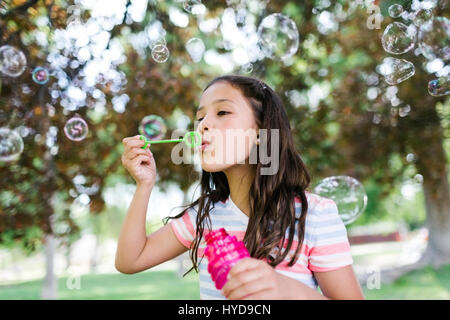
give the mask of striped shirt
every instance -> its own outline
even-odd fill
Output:
[[[297,247],[298,240],[297,227],[295,233],[293,244],[289,253],[283,262],[274,267],[276,271],[301,282],[316,290],[318,284],[314,276],[314,272],[324,272],[338,269],[353,263],[346,229],[338,213],[337,206],[333,200],[316,195],[312,193],[306,192],[308,203],[308,211],[306,216],[304,240],[296,263],[290,267],[288,264]],[[229,197],[224,201],[216,202],[210,212],[212,229],[224,228],[231,235],[235,235],[239,241],[244,239],[249,217],[238,208]],[[170,222],[175,235],[182,244],[189,249],[195,236],[196,224],[197,206],[186,210],[183,216]],[[197,255],[200,262],[199,269],[200,299],[226,299],[217,289],[207,270],[208,260],[203,256],[206,245],[204,238],[202,238]],[[296,196],[295,201],[296,218],[300,217],[301,209],[301,203],[300,198]],[[287,243],[286,238],[285,247]]]

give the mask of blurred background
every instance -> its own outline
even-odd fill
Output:
[[[173,132],[194,130],[194,113],[204,86],[216,76],[231,73],[257,77],[268,83],[282,98],[288,113],[297,147],[312,177],[310,191],[321,192],[335,199],[349,235],[356,273],[367,299],[450,299],[450,202],[449,179],[450,131],[449,70],[449,2],[444,0],[352,1],[313,0],[309,1],[238,0],[216,1],[104,0],[7,0],[0,2],[0,299],[199,299],[198,276],[194,272],[182,277],[191,264],[187,254],[138,274],[126,275],[115,271],[114,258],[120,228],[135,189],[134,182],[121,166],[122,138],[140,133],[169,138]],[[179,213],[198,193],[199,168],[196,162],[176,164],[171,161],[172,144],[152,146],[158,169],[158,181],[150,199],[146,229],[149,234],[162,226],[162,219]]]

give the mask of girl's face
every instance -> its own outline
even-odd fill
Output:
[[[198,130],[202,136],[203,145],[199,148],[199,152],[203,170],[210,172],[215,172],[222,171],[236,164],[242,164],[246,162],[256,141],[258,127],[251,106],[240,90],[225,82],[217,82],[209,87],[202,95],[200,101],[200,105],[197,110],[196,119],[198,123]]]

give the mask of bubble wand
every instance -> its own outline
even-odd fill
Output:
[[[148,140],[145,136],[141,135],[139,139],[144,140],[145,143],[143,147],[140,148],[145,149],[146,149],[148,145],[153,144],[165,143],[169,143],[184,142],[184,143],[192,148],[195,148],[201,145],[201,140],[202,138],[200,134],[196,131],[190,131],[185,134],[183,138],[179,139],[156,140]]]

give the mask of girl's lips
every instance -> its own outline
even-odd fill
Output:
[[[209,143],[205,142],[207,143],[203,143],[201,146],[201,150],[203,151],[211,144]]]

